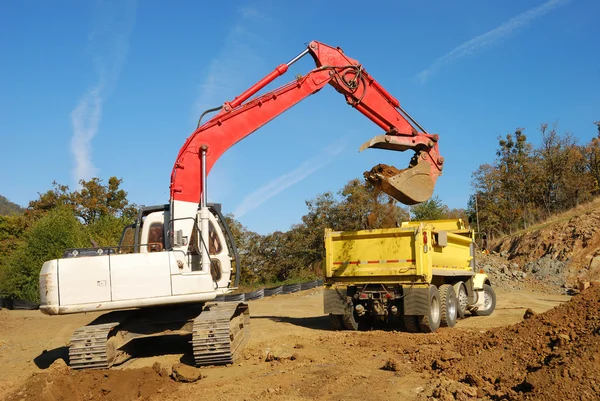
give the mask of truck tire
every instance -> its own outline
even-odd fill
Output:
[[[485,283],[483,286],[484,306],[475,310],[471,312],[477,316],[488,316],[492,314],[495,309],[496,303],[496,296],[495,292],[491,286]]]
[[[330,325],[331,329],[337,331],[342,330],[344,327],[342,317],[342,315],[330,314],[329,313]]]
[[[428,313],[423,316],[419,316],[419,326],[422,332],[427,333],[432,333],[436,331],[439,327],[441,322],[440,303],[440,297],[439,292],[437,287],[433,285],[429,285],[429,298]]]
[[[464,282],[460,281],[453,285],[457,300],[457,318],[463,318],[465,317],[468,305],[468,295],[466,287]]]
[[[404,315],[403,318],[406,331],[410,333],[418,333],[420,332],[419,321],[418,316],[410,315]]]
[[[439,287],[440,303],[440,315],[441,313],[440,325],[443,327],[454,327],[456,323],[457,317],[457,299],[454,290],[453,286],[449,284],[444,284]]]

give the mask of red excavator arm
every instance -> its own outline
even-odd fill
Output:
[[[306,50],[286,64],[282,64],[268,75],[232,101],[224,103],[217,114],[196,129],[180,150],[171,175],[170,197],[172,201],[190,202],[197,205],[201,199],[205,178],[217,159],[233,145],[305,98],[317,92],[329,83],[344,96],[348,104],[355,108],[383,129],[384,133],[363,144],[361,151],[369,147],[401,151],[410,149],[416,151],[409,167],[403,170],[397,170],[392,167],[380,165],[365,174],[366,178],[391,196],[406,204],[413,204],[425,201],[431,197],[436,180],[442,171],[443,159],[438,152],[438,136],[426,133],[400,106],[399,102],[368,74],[359,62],[344,55],[341,49],[313,41]],[[261,89],[287,71],[288,67],[306,54],[311,54],[317,67],[303,76],[279,88],[247,101]],[[205,170],[204,172],[201,154],[205,153]],[[418,132],[407,119],[422,130]],[[181,219],[185,216],[173,216]]]

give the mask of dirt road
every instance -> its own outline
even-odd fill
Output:
[[[220,400],[284,399],[288,400],[369,398],[382,399],[416,399],[432,383],[433,375],[402,356],[409,350],[419,351],[417,345],[443,344],[450,338],[520,322],[527,307],[539,314],[569,299],[565,296],[523,291],[508,292],[497,290],[498,304],[495,313],[489,317],[470,317],[460,321],[454,329],[441,329],[435,334],[415,334],[379,331],[361,332],[334,332],[329,330],[328,317],[323,315],[321,290],[317,289],[250,302],[252,334],[241,361],[233,366],[202,368],[203,379],[195,383],[177,383],[167,377],[161,377],[151,367],[157,362],[167,369],[179,362],[189,363],[187,338],[146,341],[137,347],[142,357],[131,361],[110,372],[72,372],[65,367],[60,358],[67,359],[67,346],[72,330],[95,319],[96,314],[47,317],[36,311],[0,311],[0,399],[63,399],[67,400],[90,399],[149,399],[176,400],[195,399],[200,396]],[[396,361],[395,370],[387,371],[381,369],[388,360]]]

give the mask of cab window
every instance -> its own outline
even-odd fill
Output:
[[[209,222],[209,255],[215,255],[220,254],[223,248],[217,232],[212,222]],[[192,233],[190,242],[189,251],[190,254],[197,255],[201,254],[201,242],[200,233],[196,226],[195,226]]]
[[[217,233],[212,223],[213,222],[210,222],[209,227],[209,253],[210,255],[214,255],[219,254],[222,250],[222,246]]]
[[[152,223],[149,229],[148,239],[147,243],[149,252],[153,252],[162,251],[164,248],[164,241],[163,222],[156,222]]]
[[[134,252],[134,240],[135,230],[133,225],[131,225],[126,227],[122,235],[120,244],[119,245],[119,254],[128,254]]]

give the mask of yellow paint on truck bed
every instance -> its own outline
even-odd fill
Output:
[[[325,278],[330,285],[337,282],[352,283],[430,283],[433,275],[460,275],[462,271],[467,275],[472,275],[473,247],[472,232],[464,228],[461,220],[434,221],[402,223],[401,227],[395,228],[353,231],[333,231],[326,228],[325,237],[326,258],[325,263]]]

